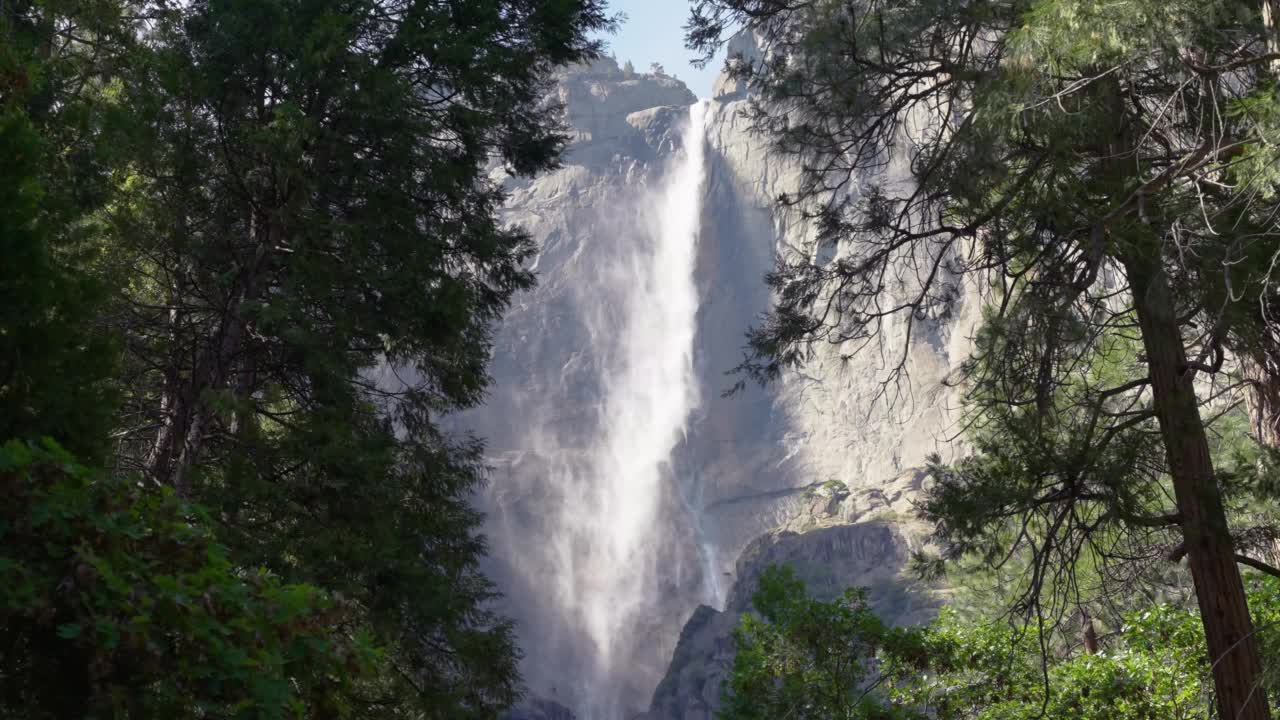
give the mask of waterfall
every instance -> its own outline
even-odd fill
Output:
[[[599,411],[599,427],[573,498],[561,506],[557,542],[559,591],[570,616],[579,617],[594,648],[594,677],[580,678],[584,720],[611,720],[623,711],[616,698],[615,676],[625,672],[648,612],[661,601],[659,588],[664,570],[658,563],[654,550],[668,541],[662,534],[672,519],[663,518],[663,498],[672,492],[663,485],[674,481],[670,462],[699,398],[692,357],[699,299],[694,276],[703,191],[705,142],[703,118],[707,104],[700,101],[689,108],[688,121],[681,134],[680,152],[671,159],[657,189],[645,191],[634,212],[640,228],[616,228],[599,242],[619,242],[620,247],[606,276],[612,301],[596,331],[599,352],[606,355],[600,380],[604,395]]]
[[[635,155],[588,139],[575,146],[562,171],[535,184],[519,199],[520,219],[544,228],[535,265],[541,280],[531,299],[512,307],[495,350],[494,376],[507,379],[484,409],[470,417],[491,443],[494,477],[483,497],[492,566],[487,569],[504,591],[503,610],[514,616],[525,659],[520,668],[533,693],[571,708],[579,720],[624,720],[645,709],[670,659],[679,622],[699,603],[720,603],[713,534],[701,523],[702,473],[689,454],[697,439],[686,435],[703,400],[694,358],[701,302],[695,276],[706,179],[706,101],[688,107],[658,106],[636,120]]]

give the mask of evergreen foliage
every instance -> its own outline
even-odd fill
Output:
[[[834,602],[823,603],[806,596],[803,584],[788,567],[771,566],[762,574],[751,604],[759,615],[745,614],[734,634],[736,652],[732,670],[723,688],[724,699],[721,717],[727,720],[765,720],[782,717],[812,720],[827,718],[868,718],[887,717],[883,701],[871,692],[875,687],[877,648],[906,642],[906,637],[886,627],[867,606],[865,592],[853,588]]]
[[[1131,610],[1120,627],[1097,647],[1057,646],[1046,655],[1035,634],[991,620],[971,621],[947,609],[933,623],[917,628],[887,628],[864,603],[865,592],[854,589],[827,603],[810,598],[787,567],[772,567],[763,574],[752,604],[756,613],[744,615],[735,633],[736,655],[725,688],[721,720],[790,717],[818,720],[924,720],[1031,720],[1037,718],[1095,720],[1189,720],[1206,717],[1213,703],[1212,682],[1199,619],[1195,611],[1163,603]],[[1266,609],[1255,617],[1266,650],[1280,649],[1280,582],[1252,576],[1248,583],[1252,606]]]
[[[149,42],[127,69],[125,102],[138,110],[133,163],[108,221],[121,241],[114,272],[135,278],[116,307],[128,348],[126,412],[140,430],[125,435],[118,469],[139,472],[208,507],[236,556],[289,578],[340,591],[360,605],[366,626],[392,649],[384,686],[366,691],[378,713],[389,698],[418,696],[427,708],[485,715],[512,702],[516,689],[511,626],[484,609],[494,593],[475,565],[484,548],[468,498],[481,479],[479,442],[443,433],[438,416],[477,404],[487,383],[489,334],[512,293],[532,283],[521,264],[531,247],[521,231],[499,227],[496,215],[503,194],[489,174],[492,160],[519,174],[552,167],[564,139],[543,101],[552,68],[595,52],[585,34],[605,24],[595,4],[574,2],[429,3],[201,2],[163,9],[153,17]]]
[[[528,237],[497,222],[505,173],[533,174],[555,166],[565,138],[547,92],[557,67],[594,56],[609,21],[597,0],[509,0],[439,3],[414,0],[21,0],[0,4],[0,220],[6,244],[0,284],[0,438],[23,440],[6,447],[5,481],[20,500],[5,508],[6,571],[26,579],[4,599],[12,644],[0,651],[7,708],[33,718],[97,713],[101,717],[494,717],[520,694],[511,624],[491,610],[494,591],[477,566],[486,547],[468,499],[483,479],[480,440],[447,432],[444,416],[482,400],[492,330],[513,292],[530,286]],[[121,580],[66,580],[69,564]],[[50,671],[73,673],[60,697]]]
[[[108,288],[83,267],[93,259],[95,236],[87,215],[100,203],[93,164],[98,145],[93,138],[97,118],[86,102],[63,91],[75,64],[37,56],[36,49],[46,40],[22,13],[24,2],[0,8],[0,176],[0,226],[3,230],[3,260],[0,264],[0,439],[59,436],[73,451],[100,458],[107,452],[106,435],[110,425],[114,342],[95,322]]]
[[[790,3],[773,0],[701,0],[689,28],[690,45],[709,52],[720,45],[725,27],[742,23],[765,38],[766,56],[734,68],[759,94],[748,115],[780,153],[796,157],[804,169],[800,191],[780,201],[810,215],[819,230],[813,246],[783,257],[769,280],[778,304],[750,334],[744,373],[766,382],[825,347],[846,355],[892,336],[884,396],[905,381],[907,347],[972,293],[989,306],[971,358],[960,373],[980,454],[954,473],[938,468],[939,482],[925,509],[952,555],[978,551],[994,564],[1020,548],[1031,552],[1017,609],[1050,625],[1083,600],[1073,579],[1081,558],[1187,560],[1214,669],[1220,717],[1267,719],[1261,661],[1237,564],[1280,573],[1263,559],[1276,532],[1232,511],[1234,474],[1228,457],[1214,449],[1214,418],[1242,398],[1250,402],[1258,441],[1273,444],[1277,374],[1274,261],[1280,241],[1276,187],[1277,93],[1274,15],[1269,2],[1018,0]]]
[[[287,585],[264,571],[247,571],[232,564],[225,548],[215,541],[203,513],[168,490],[149,493],[137,482],[86,468],[50,440],[41,445],[12,441],[0,448],[0,485],[7,500],[0,514],[0,661],[0,705],[6,717],[25,719],[101,717],[338,718],[351,716],[341,691],[374,669],[375,652],[364,638],[349,638],[344,629],[352,613],[350,606],[306,585]]]

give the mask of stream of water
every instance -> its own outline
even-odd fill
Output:
[[[621,300],[616,307],[612,359],[602,385],[605,389],[598,438],[589,452],[590,482],[577,497],[583,506],[565,508],[560,579],[573,614],[582,618],[596,651],[598,679],[586,688],[586,710],[592,718],[612,718],[622,709],[613,707],[607,678],[626,669],[614,665],[631,661],[627,654],[662,581],[651,550],[665,540],[657,535],[668,523],[660,516],[665,482],[670,482],[673,453],[700,398],[692,358],[699,298],[694,278],[705,175],[705,101],[690,106],[688,122],[681,135],[681,149],[640,211],[645,241],[625,250],[614,269]]]

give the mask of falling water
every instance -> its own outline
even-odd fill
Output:
[[[645,613],[662,600],[656,596],[662,570],[655,563],[653,549],[664,542],[663,499],[672,476],[671,459],[699,397],[692,359],[698,303],[694,275],[704,173],[704,101],[691,106],[680,149],[655,192],[640,204],[640,242],[626,247],[609,275],[618,295],[608,313],[613,349],[605,371],[599,433],[589,452],[586,482],[579,485],[577,498],[563,506],[556,550],[561,600],[570,614],[579,617],[594,648],[594,677],[582,678],[582,711],[588,718],[609,719],[620,713],[610,679],[625,670]]]
[[[703,505],[700,469],[689,451],[699,440],[685,437],[701,399],[694,360],[700,301],[695,275],[706,171],[705,102],[687,108],[657,108],[648,117],[658,156],[603,155],[607,148],[582,143],[576,164],[538,190],[550,198],[548,216],[561,219],[541,243],[542,281],[535,300],[513,309],[495,357],[499,377],[514,378],[497,403],[476,418],[499,450],[485,500],[493,569],[505,595],[504,609],[516,618],[525,660],[520,669],[534,694],[569,707],[580,720],[621,720],[644,710],[671,657],[679,622],[699,603],[719,603],[712,534],[699,522]],[[544,211],[527,198],[527,214]]]

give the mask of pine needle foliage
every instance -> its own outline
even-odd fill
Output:
[[[1117,627],[1092,646],[1059,646],[1046,658],[1034,633],[991,619],[967,619],[947,608],[929,624],[910,628],[887,628],[865,604],[865,592],[854,588],[835,600],[821,601],[810,597],[788,567],[773,567],[762,574],[751,612],[743,616],[733,636],[736,652],[724,689],[720,720],[790,717],[812,720],[1068,720],[1197,720],[1211,714],[1213,684],[1199,618],[1194,610],[1161,602],[1130,608]],[[1256,616],[1262,645],[1270,652],[1280,640],[1280,581],[1252,575],[1247,584],[1252,606],[1267,609]]]
[[[515,292],[530,287],[528,236],[499,222],[503,179],[554,168],[566,140],[556,107],[547,98],[556,69],[594,56],[611,21],[598,0],[196,0],[21,0],[0,3],[0,218],[7,244],[0,284],[0,440],[53,438],[89,468],[72,472],[81,493],[116,488],[134,530],[163,544],[180,516],[189,518],[208,563],[173,557],[147,543],[122,545],[120,560],[141,584],[147,572],[195,575],[244,601],[223,605],[209,622],[256,627],[285,599],[307,631],[293,636],[278,627],[262,662],[215,689],[192,680],[205,666],[181,666],[168,686],[146,665],[116,666],[106,686],[79,684],[65,701],[116,716],[273,717],[282,708],[299,717],[494,718],[521,693],[512,626],[492,609],[495,590],[478,568],[486,546],[470,498],[484,478],[481,440],[449,431],[448,415],[483,400],[492,329]],[[58,651],[92,659],[112,655],[101,635],[48,636],[1,659],[0,677],[26,678]],[[48,556],[23,555],[13,561],[23,573],[78,551],[72,534],[110,536],[86,510]],[[340,683],[319,649],[292,665],[297,643],[345,648],[357,639],[371,649]],[[177,610],[154,618],[156,636],[191,638]],[[35,685],[21,700],[36,717],[58,698]],[[260,698],[254,684],[273,684],[272,699]],[[178,663],[184,657],[162,652],[147,659]],[[14,524],[35,506],[15,505]],[[30,599],[55,590],[37,582]],[[249,636],[232,633],[248,653]]]
[[[812,246],[784,255],[768,280],[778,302],[750,335],[743,373],[766,383],[820,351],[848,355],[884,342],[886,398],[906,379],[908,348],[930,329],[974,301],[990,309],[959,379],[969,390],[971,424],[1000,429],[979,438],[984,455],[961,480],[944,475],[933,518],[951,539],[984,537],[984,553],[1025,539],[1038,557],[1025,610],[1035,615],[1046,575],[1069,573],[1084,538],[1152,538],[1124,551],[1150,554],[1173,531],[1181,541],[1168,558],[1187,561],[1215,671],[1220,717],[1267,719],[1259,653],[1237,564],[1279,571],[1249,553],[1250,528],[1234,526],[1228,512],[1226,458],[1213,451],[1209,426],[1226,405],[1248,402],[1259,442],[1272,445],[1277,381],[1275,260],[1280,243],[1274,167],[1277,136],[1276,31],[1271,1],[922,0],[883,2],[702,0],[688,28],[691,47],[711,51],[729,26],[746,26],[767,48],[759,61],[737,63],[734,70],[759,93],[747,116],[778,152],[801,163],[801,185],[780,202],[810,216],[819,230]],[[1022,521],[1008,527],[1010,506]]]

